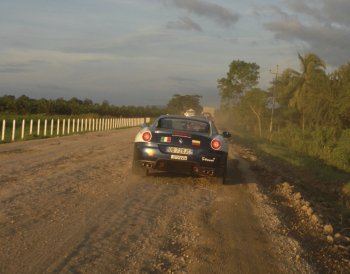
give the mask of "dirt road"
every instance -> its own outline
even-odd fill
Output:
[[[0,273],[312,273],[313,269],[300,257],[301,250],[297,242],[279,233],[280,224],[273,209],[266,202],[266,197],[260,193],[258,185],[246,162],[239,158],[239,168],[230,167],[229,176],[226,185],[214,184],[204,178],[195,178],[156,173],[144,179],[130,175],[133,141],[137,129],[126,129],[117,131],[0,145]],[[232,150],[230,157],[237,157]]]

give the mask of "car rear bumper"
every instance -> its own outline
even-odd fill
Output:
[[[171,159],[173,154],[161,152],[156,145],[141,143],[135,143],[134,150],[134,165],[136,165],[143,168],[171,172],[187,174],[194,174],[204,176],[223,176],[226,170],[227,154],[226,152],[216,151],[203,152],[199,154],[189,155],[177,155],[180,156],[186,156],[187,160]],[[183,157],[175,157],[179,159]]]

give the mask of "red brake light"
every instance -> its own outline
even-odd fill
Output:
[[[219,140],[215,139],[213,141],[212,139],[211,145],[212,149],[217,150],[221,148],[221,142]]]
[[[152,137],[152,135],[150,131],[145,131],[142,135],[142,139],[146,142],[150,141]]]

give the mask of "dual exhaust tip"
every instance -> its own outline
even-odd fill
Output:
[[[194,173],[204,173],[206,175],[213,176],[214,174],[214,170],[208,169],[206,169],[200,170],[198,166],[193,166],[192,168]]]
[[[199,167],[195,166],[193,166],[193,172],[198,173],[202,173],[209,176],[213,176],[214,174],[214,170],[210,169],[204,169],[200,171]],[[151,163],[144,162],[143,161],[142,166],[148,168],[153,168],[153,164]],[[162,169],[163,168],[165,167],[165,163],[164,162],[160,162],[158,168]]]
[[[143,168],[144,167],[151,168],[153,167],[153,164],[151,163],[142,163]]]
[[[212,176],[214,175],[214,170],[203,170],[203,173],[207,175]]]

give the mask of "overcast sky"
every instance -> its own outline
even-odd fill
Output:
[[[202,104],[207,105],[218,105],[217,79],[226,76],[230,62],[237,59],[257,63],[260,67],[260,88],[267,88],[274,75],[269,70],[275,70],[278,63],[280,71],[288,67],[299,69],[297,53],[315,52],[326,62],[330,71],[350,61],[350,0],[246,0],[242,1],[224,0],[0,0],[0,95],[9,94],[18,96],[24,94],[33,98],[89,98],[96,102],[107,100],[114,105],[165,105],[174,93],[203,95]]]

